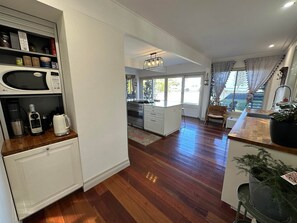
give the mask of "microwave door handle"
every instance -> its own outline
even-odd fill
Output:
[[[51,77],[51,73],[48,71],[46,71],[46,84],[48,89],[51,90],[53,87],[52,78]]]

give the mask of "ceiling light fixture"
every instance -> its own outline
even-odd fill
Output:
[[[272,48],[276,45],[272,44],[268,46],[270,47],[268,48]]]
[[[294,5],[295,3],[295,1],[290,1],[286,3],[283,5],[283,8],[288,8]]]
[[[143,69],[150,70],[154,68],[164,66],[164,61],[162,57],[157,57],[156,52],[150,54],[150,58],[144,61],[143,68]]]

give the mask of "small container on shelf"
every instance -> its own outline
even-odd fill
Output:
[[[33,67],[40,67],[40,61],[38,57],[32,57],[32,63]]]
[[[16,65],[21,66],[23,66],[23,59],[20,57],[16,57]]]
[[[24,65],[27,66],[32,66],[32,61],[30,56],[23,56]]]
[[[1,47],[5,47],[10,48],[10,40],[9,35],[5,32],[0,32],[0,45]]]
[[[51,67],[54,69],[59,69],[58,62],[51,62]]]
[[[41,64],[41,68],[42,67],[50,68],[51,66],[50,61],[51,63],[51,58],[47,57],[40,57]]]

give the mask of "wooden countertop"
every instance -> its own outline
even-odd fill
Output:
[[[22,152],[39,147],[66,140],[77,137],[77,133],[71,130],[69,134],[64,136],[58,136],[60,137],[55,136],[53,128],[48,130],[44,134],[36,136],[28,135],[19,138],[15,138],[7,140],[4,141],[1,152],[3,156],[5,156],[17,153]]]
[[[244,110],[234,126],[230,132],[227,138],[234,140],[254,145],[264,147],[271,149],[293,154],[297,155],[297,148],[292,148],[279,145],[272,142],[270,136],[270,131],[269,127],[270,123],[270,119],[258,118],[252,117],[248,117],[246,113],[252,113],[269,114],[273,112],[271,111],[259,110],[249,109]]]

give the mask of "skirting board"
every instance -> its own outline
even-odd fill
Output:
[[[85,192],[103,181],[108,178],[122,170],[131,165],[129,159],[126,160],[109,169],[94,177],[90,179],[85,182],[84,183],[83,188],[84,192]]]

